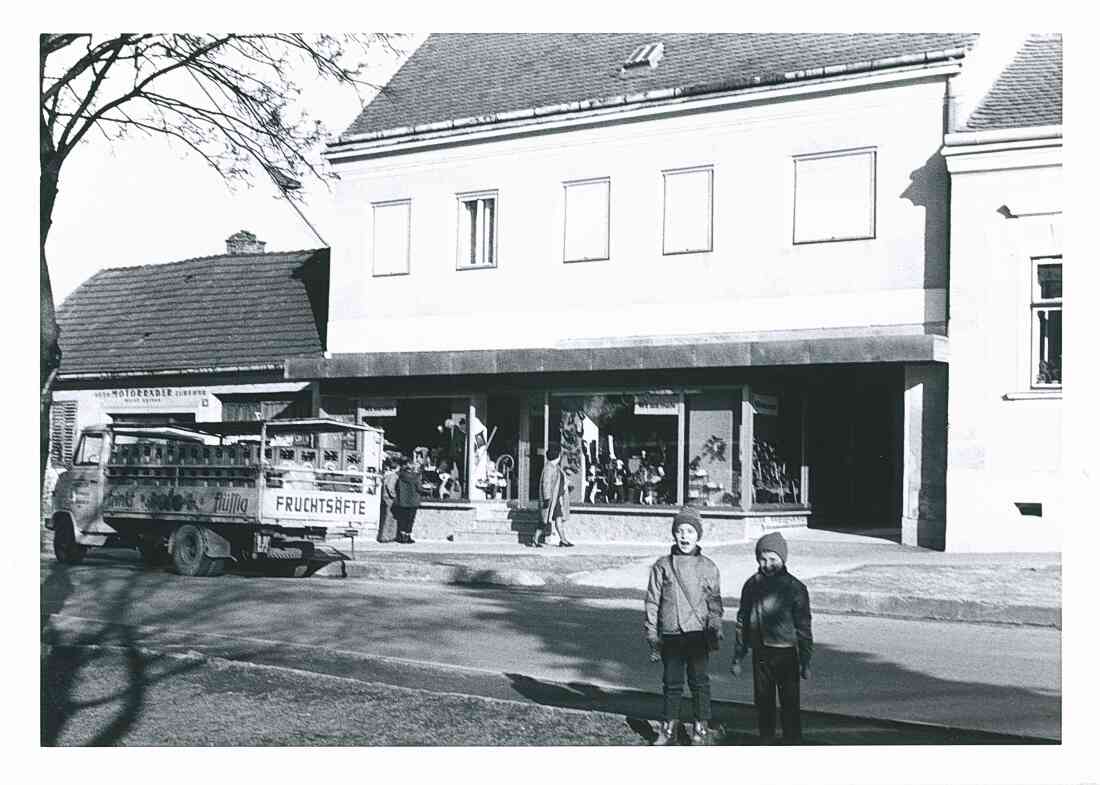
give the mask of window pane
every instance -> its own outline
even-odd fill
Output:
[[[664,253],[672,253],[690,251],[703,251],[711,249],[711,170],[690,172],[665,173],[665,208]]]
[[[685,502],[692,506],[737,506],[741,505],[740,488],[741,472],[740,457],[741,391],[735,389],[689,395],[686,400],[687,416],[687,472]]]
[[[88,435],[82,439],[77,457],[74,463],[85,465],[91,465],[98,464],[102,447],[103,438],[99,435]]]
[[[565,187],[565,261],[608,258],[608,215],[609,181],[591,183],[571,184]]]
[[[1035,384],[1062,384],[1061,358],[1062,354],[1062,308],[1056,309],[1040,309],[1035,312],[1036,316],[1037,346]]]
[[[798,504],[800,500],[802,452],[801,398],[798,394],[772,392],[753,388],[751,397],[754,414],[754,430],[752,467],[754,505],[771,504]]]
[[[481,197],[479,198],[464,198],[459,201],[459,267],[490,266],[495,265],[495,197]]]
[[[408,273],[410,202],[399,203],[374,206],[373,243],[372,247],[373,271],[375,275]]]
[[[865,152],[817,158],[796,159],[795,206],[795,242],[807,242],[856,238],[868,238],[874,236],[874,152]]]
[[[677,433],[676,396],[665,393],[645,394],[608,394],[554,398],[551,405],[550,441],[561,445],[563,467],[570,479],[572,502],[659,505],[675,505],[677,484]]]
[[[1062,298],[1062,264],[1038,264],[1036,268],[1037,276],[1038,298],[1045,300]]]

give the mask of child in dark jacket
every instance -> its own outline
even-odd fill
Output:
[[[800,697],[800,680],[809,678],[813,644],[809,597],[805,585],[786,570],[787,544],[780,533],[772,532],[761,537],[756,544],[757,572],[747,580],[742,589],[736,624],[736,643],[730,670],[736,677],[741,675],[741,662],[750,647],[753,652],[754,701],[761,740],[774,740],[776,692],[779,698],[783,739],[786,745],[801,742]]]
[[[708,668],[709,651],[717,649],[721,633],[722,606],[719,570],[712,560],[702,555],[697,541],[702,537],[702,523],[699,511],[685,506],[675,515],[672,526],[674,542],[670,554],[659,558],[651,569],[645,603],[645,634],[651,650],[651,660],[663,662],[664,713],[654,745],[664,746],[674,743],[678,732],[685,671],[692,698],[693,717],[691,740],[692,745],[708,744],[708,723],[711,717],[710,687]]]

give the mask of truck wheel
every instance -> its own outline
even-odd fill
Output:
[[[72,522],[66,518],[61,518],[55,525],[53,547],[55,557],[58,562],[66,564],[79,564],[83,559],[87,551],[87,547],[76,542]]]
[[[203,577],[209,575],[215,561],[222,561],[209,558],[205,553],[204,539],[200,527],[189,524],[183,524],[177,529],[173,538],[173,544],[171,554],[173,564],[177,572],[181,575],[192,577]]]

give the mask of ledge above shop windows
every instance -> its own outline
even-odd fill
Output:
[[[609,259],[609,241],[610,181],[608,177],[564,183],[564,225],[563,262],[597,261]]]
[[[411,199],[372,203],[372,225],[371,246],[372,274],[376,277],[409,274],[411,226]]]
[[[794,157],[794,191],[793,242],[799,244],[848,240],[871,239],[875,238],[876,153],[874,149],[861,149],[800,156]]]
[[[713,248],[713,166],[663,171],[664,199],[663,224],[663,254],[668,255],[698,252],[710,252]]]

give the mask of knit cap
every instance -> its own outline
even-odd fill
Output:
[[[703,528],[701,516],[698,510],[689,506],[684,506],[675,514],[672,524],[672,532],[674,537],[678,526],[686,524],[693,526],[696,530],[700,540],[703,534]]]
[[[788,552],[787,543],[780,532],[771,532],[760,537],[755,546],[755,552],[758,559],[764,551],[770,551],[776,553],[786,565]]]

